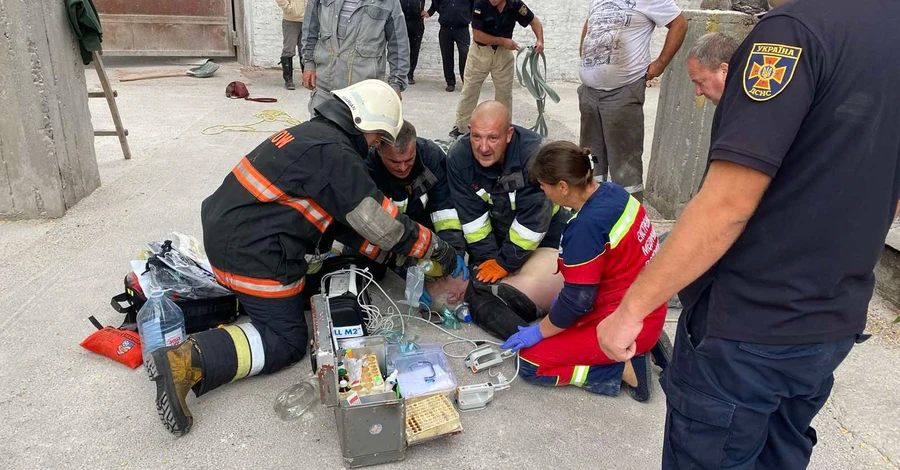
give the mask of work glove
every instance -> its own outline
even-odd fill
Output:
[[[431,259],[440,265],[443,273],[455,273],[458,267],[457,263],[457,259],[459,256],[454,248],[448,243],[436,235],[433,235],[432,242]]]
[[[429,293],[425,290],[423,288],[423,292],[420,298],[420,304],[424,307],[422,308],[429,309],[430,311],[430,306],[433,300]]]
[[[541,333],[539,324],[527,326],[528,327],[518,326],[519,331],[511,336],[500,347],[501,349],[508,350],[512,353],[524,348],[533,346],[544,339]]]
[[[456,269],[452,273],[450,277],[457,278],[462,274],[462,280],[465,281],[469,280],[470,273],[469,269],[465,262],[464,258],[460,255],[457,255],[457,265]]]
[[[476,278],[480,281],[488,283],[493,283],[509,275],[509,273],[497,263],[496,259],[491,259],[481,263],[478,267]]]

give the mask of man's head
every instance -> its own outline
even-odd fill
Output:
[[[393,142],[396,138],[403,123],[402,112],[402,105],[399,97],[393,89],[386,83],[380,80],[368,79],[338,90],[333,90],[332,95],[345,104],[350,110],[353,120],[354,126],[362,133],[370,147],[381,141]]]
[[[393,144],[382,141],[377,144],[377,152],[388,171],[394,176],[398,178],[406,178],[410,173],[414,165],[416,157],[416,131],[413,125],[405,120]]]
[[[504,161],[506,149],[513,136],[514,130],[511,124],[511,117],[509,109],[503,104],[498,101],[491,100],[480,103],[473,112],[469,127],[471,144],[476,160],[484,167],[489,167]]]
[[[728,63],[740,44],[734,38],[719,32],[711,32],[700,37],[688,53],[687,66],[690,77],[695,86],[695,92],[697,96],[704,96],[715,104],[718,104],[724,90],[725,82],[728,70]]]

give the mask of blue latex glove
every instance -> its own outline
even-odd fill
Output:
[[[470,273],[468,266],[465,263],[463,256],[457,254],[457,264],[456,269],[452,272],[451,277],[458,278],[462,274],[462,280],[465,281],[469,279]]]
[[[540,331],[539,323],[528,327],[518,326],[519,331],[513,335],[500,346],[501,349],[508,350],[515,352],[523,348],[533,346],[544,339]]]
[[[430,310],[430,307],[433,299],[427,291],[423,289],[423,293],[420,297],[420,304],[425,308]]]

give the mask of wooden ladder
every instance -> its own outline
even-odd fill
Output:
[[[107,74],[100,55],[97,51],[92,52],[93,58],[93,63],[102,87],[102,91],[88,91],[88,98],[96,98],[105,97],[115,126],[115,130],[94,130],[94,136],[118,136],[122,149],[125,160],[131,159],[131,154],[127,139],[128,131],[123,126],[115,98],[117,97],[117,91],[112,90]]]

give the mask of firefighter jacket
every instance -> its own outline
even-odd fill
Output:
[[[336,99],[331,99],[316,110],[327,110],[309,121],[277,133],[265,141],[241,160],[216,191],[202,203],[201,215],[205,247],[216,278],[221,283],[232,290],[259,297],[286,297],[298,294],[302,291],[310,260],[323,233],[334,224],[349,226],[379,248],[415,258],[431,257],[432,232],[401,213],[398,207],[378,190],[369,175],[364,162],[368,150],[364,138],[353,126],[349,109]]]
[[[410,174],[405,178],[398,178],[390,173],[375,150],[370,150],[367,161],[367,166],[371,176],[379,190],[394,202],[400,210],[413,220],[431,229],[461,254],[466,250],[460,220],[452,201],[447,176],[446,155],[436,143],[423,138],[416,138],[416,157]]]
[[[405,20],[399,2],[395,0],[360,0],[357,8],[353,11],[345,28],[340,25],[343,0],[309,0],[304,21],[302,48],[302,57],[306,70],[316,70],[316,93],[333,91],[367,79],[383,79],[386,71],[386,63],[390,63],[390,75],[387,81],[396,91],[406,90],[409,67],[410,49]]]
[[[527,173],[530,160],[538,151],[542,143],[542,137],[537,133],[514,125],[514,134],[506,150],[503,163],[489,168],[482,167],[474,157],[469,134],[463,136],[449,149],[448,168],[451,193],[460,220],[472,263],[477,264],[495,258],[500,266],[511,273],[519,269],[538,246],[558,246],[559,240],[543,240],[553,223],[556,233],[561,233],[569,214],[550,202],[538,185],[530,180]]]

